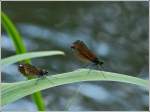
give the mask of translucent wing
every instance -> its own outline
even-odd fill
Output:
[[[78,57],[85,59],[83,60],[94,61],[96,58],[95,53],[94,55],[84,43],[83,41],[78,40],[73,43],[73,47],[77,53],[77,55],[80,55]]]
[[[35,76],[40,74],[42,69],[36,68],[36,67],[29,64],[20,64],[18,69],[19,69],[20,72],[25,75],[31,75]]]

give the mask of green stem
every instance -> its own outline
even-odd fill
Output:
[[[45,106],[42,96],[40,92],[37,92],[33,94],[32,97],[34,101],[35,102],[37,107],[40,111],[44,111],[45,110]]]
[[[7,15],[2,12],[1,13],[2,24],[6,31],[9,36],[9,38],[10,36],[14,44],[15,50],[16,48],[16,53],[19,54],[25,53],[26,52],[26,48],[22,39],[14,24],[12,22]],[[45,110],[45,106],[44,101],[40,92],[37,92],[33,94],[32,97],[35,102],[37,106],[38,110],[43,111]],[[27,60],[24,62],[29,63],[30,63],[30,60]]]

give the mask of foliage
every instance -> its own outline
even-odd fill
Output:
[[[53,76],[48,76],[42,79],[41,79],[37,82],[38,79],[35,79],[24,81],[13,83],[3,83],[2,86],[2,105],[4,105],[17,100],[23,97],[31,94],[35,92],[49,88],[50,88],[61,85],[66,84],[78,82],[85,81],[113,81],[132,84],[143,87],[148,90],[148,81],[146,80],[130,76],[121,74],[108,72],[93,70],[88,74],[89,70],[90,69],[80,69],[75,71],[61,74],[54,75],[50,74],[48,74]],[[103,72],[103,74],[101,73]],[[105,74],[105,78],[104,76]]]

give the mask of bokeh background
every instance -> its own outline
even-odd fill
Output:
[[[69,46],[77,39],[84,41],[88,46],[91,49],[99,56],[99,58],[105,62],[103,70],[112,72],[121,73],[145,79],[148,79],[148,26],[149,22],[148,20],[149,8],[148,1],[142,2],[100,2],[95,2],[2,2],[2,11],[8,15],[14,23],[22,36],[28,51],[55,50],[61,50],[65,52],[67,56],[57,56],[37,58],[32,60],[32,64],[49,70],[53,75],[60,73],[72,71],[81,68],[84,64],[75,58]],[[148,110],[148,92],[144,88],[133,85],[114,82],[91,81],[89,82],[84,82],[71,84],[60,86],[42,91],[42,93],[46,103],[47,110],[64,110],[65,105],[68,103],[69,99],[73,97],[79,85],[82,85],[81,89],[73,102],[69,107],[69,110],[108,110]],[[3,110],[20,110],[35,111],[36,107],[32,101],[30,95],[22,99],[3,107]],[[13,64],[2,70],[2,82],[14,82],[26,79],[17,71],[17,64]],[[2,43],[1,48],[2,58],[4,58],[16,54],[12,43],[2,26]]]

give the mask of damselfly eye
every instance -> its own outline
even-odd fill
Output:
[[[21,64],[18,65],[20,66],[18,67],[23,68],[23,65]]]

